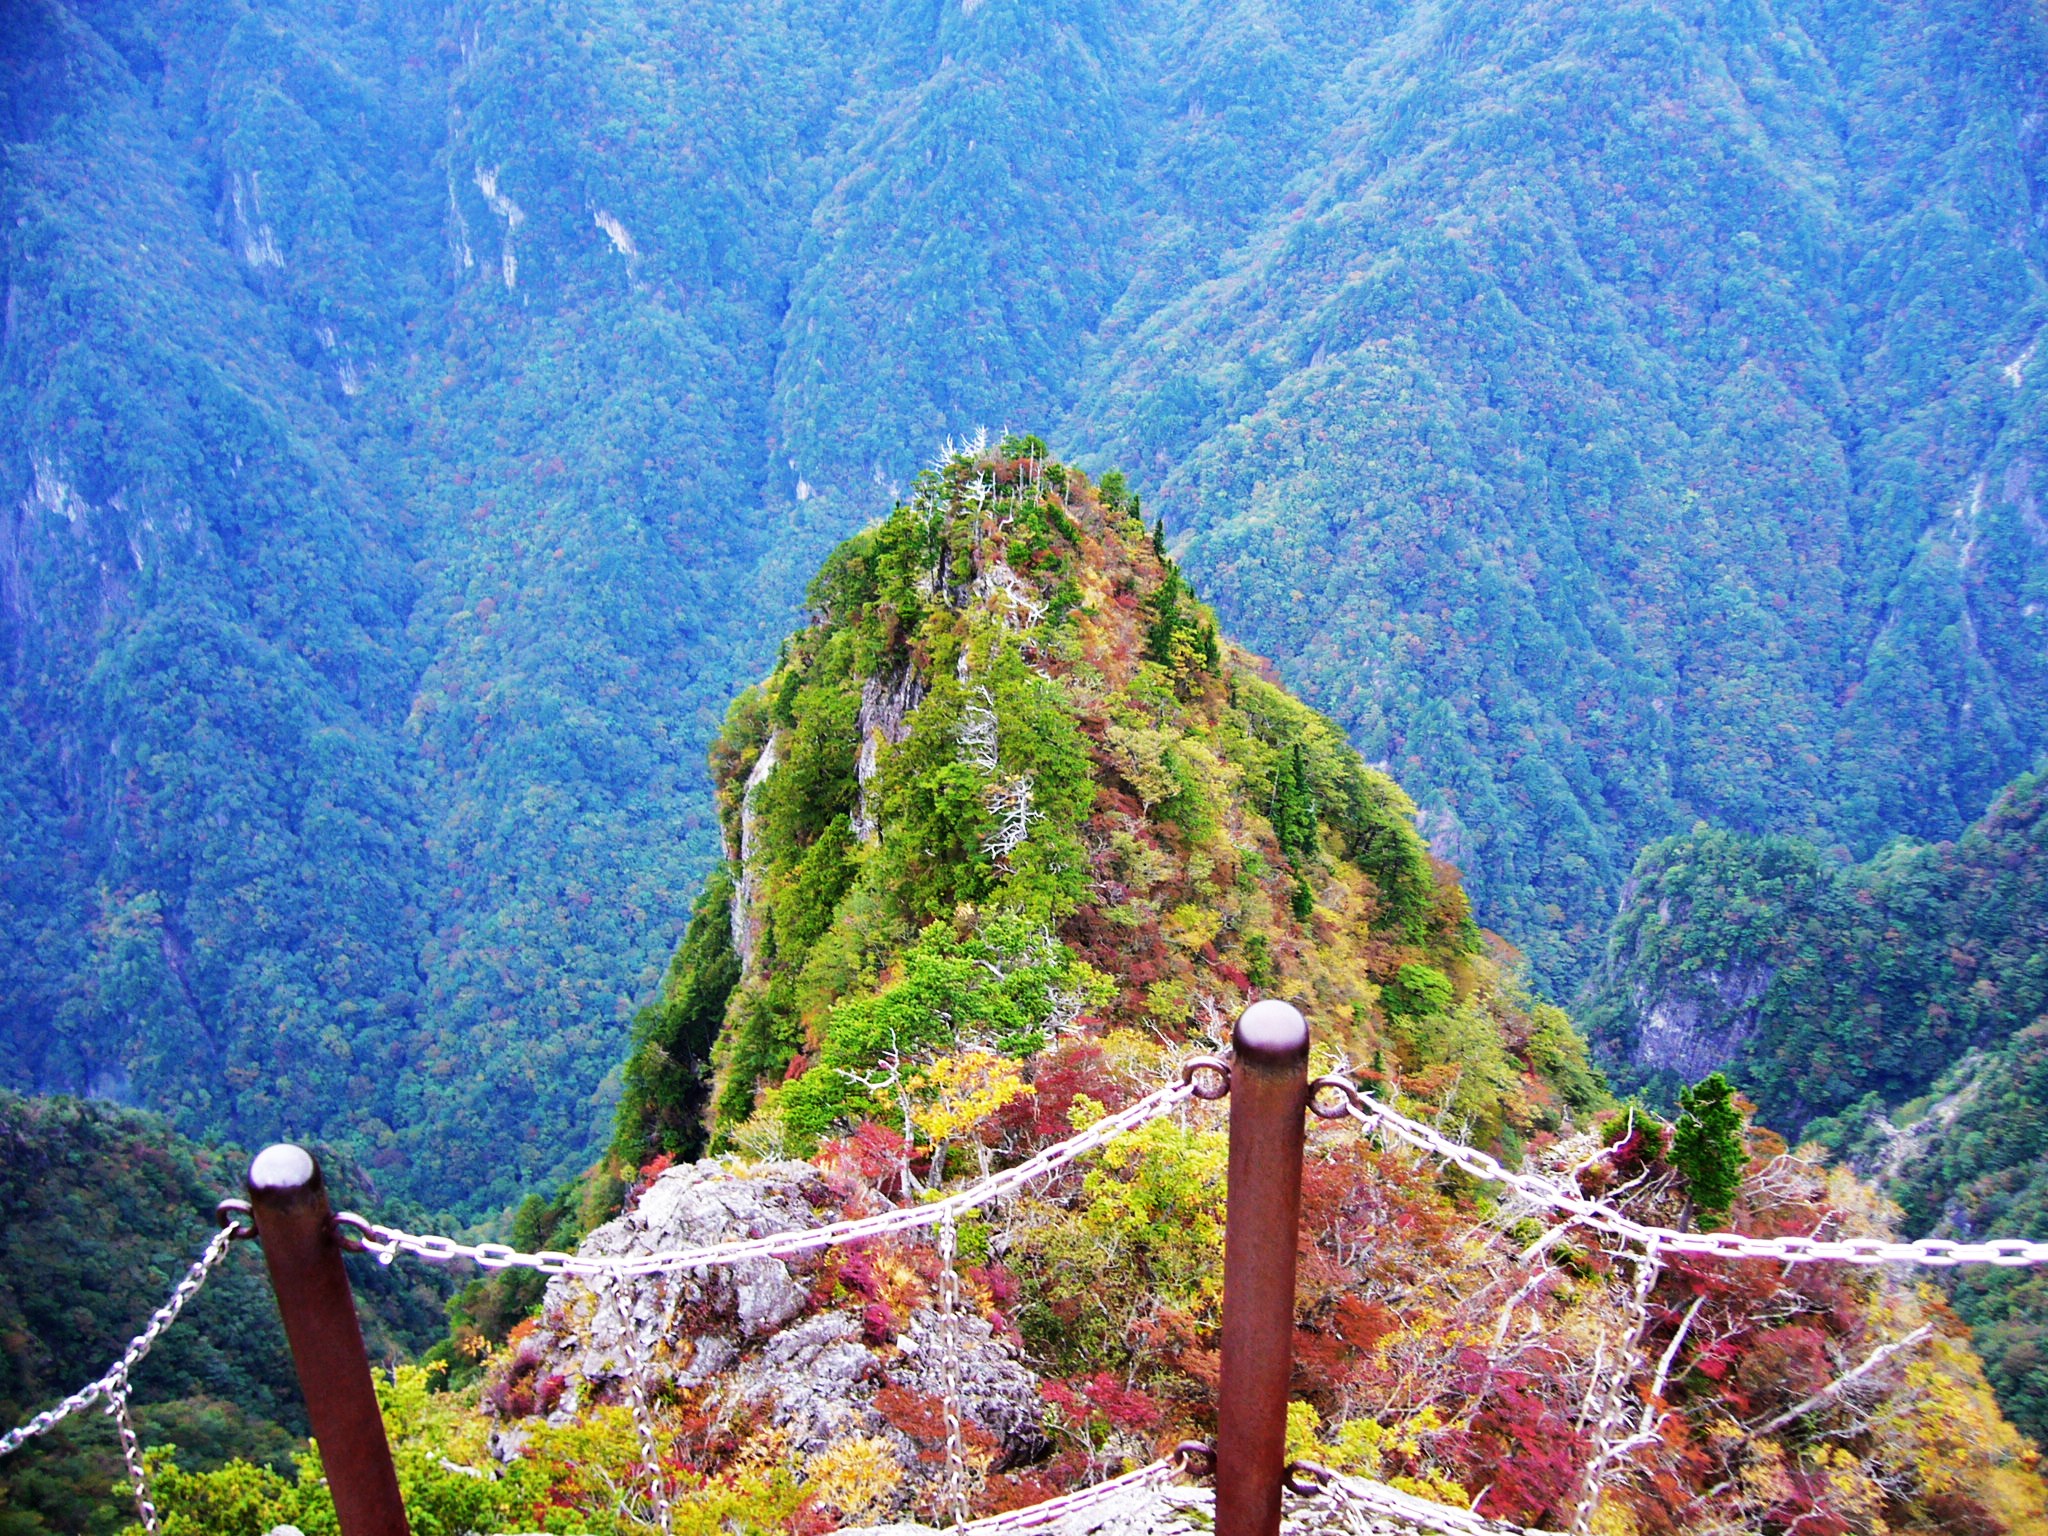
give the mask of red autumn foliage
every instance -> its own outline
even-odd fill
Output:
[[[1823,1333],[1812,1326],[1790,1325],[1762,1331],[1752,1335],[1726,1386],[1726,1396],[1749,1417],[1778,1412],[1821,1389],[1835,1374]]]
[[[901,1173],[908,1144],[903,1136],[885,1125],[869,1120],[862,1123],[851,1136],[826,1142],[821,1146],[816,1158],[817,1164],[829,1173],[855,1177],[886,1194],[900,1195]]]
[[[871,1344],[880,1345],[892,1342],[899,1332],[898,1321],[893,1311],[884,1303],[875,1300],[864,1307],[861,1312],[863,1337]]]
[[[970,1279],[987,1291],[992,1304],[1002,1309],[1014,1308],[1021,1296],[1021,1287],[1016,1277],[1000,1263],[991,1263],[984,1266],[970,1268],[967,1272]]]

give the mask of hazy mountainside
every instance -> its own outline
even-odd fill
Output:
[[[1316,97],[1323,146],[1215,278],[1123,327],[1068,422],[1074,435],[1142,468],[1228,622],[1399,775],[1425,807],[1434,844],[1468,869],[1481,910],[1561,982],[1590,960],[1635,846],[1693,821],[1840,840],[1863,854],[1896,830],[1951,836],[2039,752],[2048,720],[2048,528],[2037,506],[2041,384],[2028,373],[2043,312],[2037,119],[2042,87],[2041,18],[2025,6],[1544,6],[1495,3],[1398,10]]]
[[[2040,1238],[2048,1233],[2048,1053],[2048,774],[2022,775],[1957,842],[1928,845],[1901,840],[1864,865],[1839,866],[1802,841],[1705,832],[1652,845],[1636,863],[1608,957],[1582,1001],[1581,1017],[1624,1083],[1643,1082],[1667,1097],[1674,1085],[1721,1065],[1758,1101],[1767,1124],[1823,1139],[1881,1180],[1904,1207],[1908,1232]],[[2048,1433],[2048,1299],[2037,1279],[2003,1273],[1959,1275],[1953,1289],[2007,1410],[2033,1435]]]
[[[1765,1122],[1797,1135],[1815,1118],[1914,1099],[1968,1050],[1995,1049],[2048,1013],[2048,774],[2029,774],[2011,784],[1985,815],[1953,843],[1895,842],[1867,864],[1840,866],[1797,839],[1700,832],[1646,848],[1629,881],[1608,957],[1580,1003],[1587,1029],[1625,1077],[1670,1092],[1673,1085],[1726,1065],[1756,1100]]]
[[[11,1428],[108,1369],[215,1231],[214,1204],[238,1190],[248,1164],[245,1153],[188,1142],[152,1116],[66,1099],[29,1100],[0,1091],[0,1418]],[[260,1255],[252,1243],[232,1253],[135,1374],[135,1418],[146,1444],[175,1443],[188,1467],[212,1467],[235,1457],[286,1466],[306,1433],[304,1409]],[[89,1412],[0,1462],[0,1532],[20,1536],[48,1530],[113,1533],[134,1515],[107,1493],[124,1476],[112,1426],[102,1413]],[[365,1258],[349,1265],[372,1355],[379,1360],[410,1356],[441,1332],[446,1288],[434,1270],[389,1270]],[[325,1160],[334,1199],[342,1208],[380,1204],[357,1170],[330,1153]]]
[[[1294,998],[1312,1020],[1312,1072],[1345,1065],[1383,1101],[1646,1222],[1727,1225],[1758,1236],[1885,1231],[1870,1190],[1747,1125],[1725,1081],[1701,1083],[1674,1126],[1612,1105],[1562,1011],[1529,1000],[1503,951],[1475,930],[1455,870],[1428,857],[1402,791],[1221,633],[1115,474],[1090,479],[1019,435],[954,453],[914,480],[900,509],[829,556],[772,674],[735,700],[711,762],[732,859],[701,897],[659,1003],[640,1018],[612,1166],[582,1192],[624,1196],[614,1217],[572,1197],[523,1207],[514,1239],[616,1261],[870,1218],[860,1240],[621,1280],[495,1272],[462,1296],[449,1378],[408,1368],[381,1389],[416,1529],[646,1532],[661,1524],[685,1536],[803,1536],[912,1518],[936,1528],[1037,1503],[1143,1466],[1215,1426],[1229,1106],[1159,1096],[1252,994]],[[2048,1493],[1945,1306],[1912,1276],[1865,1266],[1754,1264],[1619,1252],[1346,1118],[1307,1133],[1287,1451],[1443,1506],[1442,1515],[1374,1529],[1439,1529],[1469,1508],[1493,1520],[1639,1536],[1708,1529],[2021,1533],[2048,1531]],[[332,1496],[310,1462],[292,1480],[235,1465],[198,1475],[160,1459],[158,1497],[183,1536],[332,1527]],[[950,1284],[941,1233],[905,1223],[1059,1143],[1067,1153],[957,1220]],[[1125,1134],[1085,1153],[1072,1140],[1109,1114]],[[711,1128],[722,1154],[689,1162]]]
[[[2023,4],[1079,6],[735,0],[701,6],[199,7],[168,0],[7,0],[1,13],[0,636],[8,693],[0,767],[0,1070],[18,1086],[100,1092],[163,1108],[187,1128],[345,1138],[396,1184],[480,1210],[587,1161],[609,1116],[619,1046],[719,841],[701,760],[734,684],[763,670],[818,558],[892,505],[941,436],[1030,418],[1126,465],[1233,626],[1417,796],[1433,846],[1466,867],[1482,914],[1560,987],[1583,973],[1634,848],[1700,818],[1868,849],[1894,830],[1952,836],[2041,748],[2047,528],[2037,507],[2041,22]]]
[[[398,1182],[486,1204],[582,1157],[609,1104],[593,1100],[637,993],[671,944],[710,839],[697,762],[746,647],[748,540],[779,281],[751,250],[801,123],[780,107],[700,116],[703,95],[741,100],[748,61],[645,30],[627,7],[601,29],[635,60],[596,63],[539,12],[502,18],[515,47],[416,14],[119,9],[91,20],[59,6],[10,6],[6,452],[12,490],[4,556],[10,683],[8,920],[9,1074],[19,1083],[135,1096],[201,1128],[346,1136]],[[729,189],[672,206],[633,195],[682,161]],[[756,34],[732,21],[736,47],[829,59],[818,38]],[[617,115],[556,122],[555,98],[608,98]],[[499,189],[493,167],[521,155],[533,182]]]

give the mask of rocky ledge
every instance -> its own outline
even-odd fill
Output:
[[[939,1318],[931,1304],[933,1252],[914,1235],[841,1249],[611,1283],[559,1276],[550,1283],[538,1322],[487,1389],[485,1402],[501,1421],[492,1441],[501,1457],[515,1455],[533,1418],[566,1424],[589,1406],[630,1401],[636,1372],[665,1413],[687,1417],[698,1436],[715,1439],[726,1425],[771,1423],[789,1436],[791,1450],[811,1454],[858,1436],[885,1442],[903,1471],[894,1513],[928,1510],[945,1464]],[[806,1229],[887,1208],[880,1194],[797,1161],[737,1168],[712,1160],[663,1171],[628,1213],[594,1231],[581,1246],[582,1255],[626,1256]],[[1011,1341],[973,1306],[970,1302],[952,1321],[963,1426],[976,1464],[989,1471],[1031,1463],[1049,1451],[1037,1378],[1021,1362]]]

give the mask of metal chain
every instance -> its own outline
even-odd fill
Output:
[[[151,1498],[139,1440],[130,1413],[128,1382],[124,1371],[107,1389],[108,1402],[106,1410],[114,1419],[140,1523],[149,1536],[159,1536],[158,1513]]]
[[[1396,1112],[1341,1076],[1328,1076],[1312,1084],[1312,1097],[1326,1090],[1344,1095],[1343,1106],[1330,1112],[1317,1105],[1314,1111],[1323,1118],[1351,1118],[1442,1160],[1483,1181],[1505,1185],[1532,1202],[1565,1212],[1584,1224],[1639,1244],[1651,1255],[1675,1253],[1784,1263],[1839,1262],[1862,1264],[1909,1263],[1941,1268],[1976,1262],[2015,1268],[2048,1264],[2048,1242],[2007,1239],[1970,1243],[1934,1238],[1908,1242],[1872,1238],[1820,1239],[1796,1236],[1767,1238],[1731,1232],[1684,1232],[1634,1221],[1606,1202],[1589,1199],[1537,1174],[1509,1170],[1495,1159]]]
[[[1491,1520],[1467,1510],[1424,1499],[1383,1483],[1343,1475],[1312,1462],[1296,1461],[1288,1465],[1283,1478],[1289,1490],[1303,1497],[1321,1496],[1364,1528],[1377,1529],[1388,1519],[1445,1536],[1502,1536],[1506,1533],[1529,1533],[1533,1536],[1547,1536],[1530,1528]]]
[[[73,1414],[121,1388],[123,1392],[135,1366],[147,1356],[159,1336],[175,1320],[191,1297],[196,1294],[239,1237],[249,1235],[251,1228],[231,1222],[216,1232],[204,1251],[108,1372],[54,1406],[0,1437],[0,1457],[13,1452],[32,1438],[42,1435]]]
[[[954,1529],[964,1526],[969,1518],[966,1458],[960,1404],[960,1386],[956,1316],[959,1298],[959,1286],[956,1266],[957,1237],[954,1216],[949,1210],[938,1225],[937,1242],[940,1261],[938,1288],[938,1323],[942,1403],[946,1428],[947,1463],[943,1495]]]
[[[386,1265],[402,1252],[439,1263],[466,1259],[486,1269],[519,1268],[584,1277],[646,1275],[732,1264],[765,1257],[782,1257],[895,1233],[922,1229],[992,1203],[1173,1110],[1191,1098],[1214,1096],[1196,1089],[1196,1072],[1228,1070],[1211,1057],[1185,1063],[1179,1079],[1019,1164],[936,1201],[818,1227],[677,1250],[625,1255],[587,1255],[553,1251],[525,1252],[497,1243],[465,1244],[446,1236],[413,1234],[345,1211],[335,1218],[346,1245],[373,1254]]]
[[[1033,1530],[1061,1523],[1100,1504],[1166,1483],[1184,1467],[1184,1456],[1179,1452],[1114,1479],[1015,1510],[987,1517],[955,1528],[968,1536],[995,1536],[999,1533]]]
[[[665,1533],[671,1530],[672,1513],[647,1384],[647,1366],[632,1311],[627,1276],[614,1275],[607,1289],[618,1317],[628,1374],[628,1387],[635,1425],[641,1444],[649,1494],[653,1504],[657,1525]]]

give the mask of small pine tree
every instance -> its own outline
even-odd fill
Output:
[[[1735,1102],[1735,1090],[1718,1070],[1679,1094],[1681,1112],[1675,1125],[1668,1159],[1686,1181],[1688,1201],[1703,1226],[1717,1224],[1730,1209],[1748,1159],[1743,1138],[1744,1116]]]
[[[1319,848],[1317,803],[1309,783],[1303,745],[1297,741],[1282,756],[1276,771],[1271,817],[1277,839],[1283,852],[1297,862],[1314,854]]]
[[[1170,667],[1174,662],[1174,638],[1185,623],[1180,600],[1186,588],[1177,570],[1169,564],[1162,584],[1149,602],[1153,617],[1147,628],[1146,657],[1161,665]]]
[[[1153,549],[1156,556],[1163,561],[1168,558],[1163,516],[1156,522],[1153,533]]]

